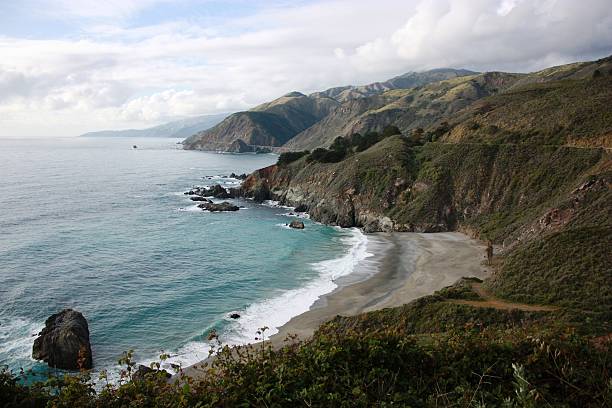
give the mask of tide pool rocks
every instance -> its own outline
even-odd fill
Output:
[[[88,324],[84,316],[80,312],[70,309],[65,309],[60,312],[52,315],[45,321],[45,326],[34,342],[32,353],[33,359],[44,361],[51,367],[71,370],[92,368],[92,355],[89,335]]]

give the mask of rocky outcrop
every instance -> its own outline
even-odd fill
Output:
[[[208,188],[206,187],[197,187],[184,193],[186,195],[191,195],[191,201],[209,201],[203,197],[211,197],[223,199],[234,198],[234,194],[232,190],[227,189],[218,184],[217,184]]]
[[[190,197],[191,202],[192,201],[203,202],[211,202],[211,201],[204,197],[195,195],[197,196],[195,196]]]
[[[216,203],[209,202],[203,203],[198,205],[198,208],[212,212],[225,212],[230,211],[228,212],[238,211],[239,207],[232,204],[228,202]]]
[[[307,212],[309,207],[304,204],[301,204],[297,206],[294,209],[295,212]]]
[[[236,139],[229,146],[228,145],[227,152],[234,153],[246,153],[253,152],[253,148],[254,147],[250,146],[241,139]]]
[[[49,317],[46,321],[43,329],[35,340],[33,346],[32,357],[37,360],[41,360],[47,363],[50,367],[73,370],[78,369],[87,369],[92,368],[92,355],[89,336],[88,322],[80,312],[70,309],[66,309]]]
[[[304,229],[305,227],[303,222],[298,220],[293,220],[289,225],[290,228],[297,229]]]

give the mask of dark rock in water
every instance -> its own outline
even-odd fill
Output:
[[[235,173],[231,173],[230,177],[233,178],[241,180],[243,180],[247,178],[247,174],[244,173],[239,175]]]
[[[306,204],[301,204],[294,208],[294,211],[297,212],[307,212],[308,210],[308,206],[304,205]]]
[[[45,322],[45,326],[33,343],[32,357],[37,360],[41,360],[45,362],[51,367],[66,369],[87,369],[92,368],[92,354],[89,339],[88,323],[84,317],[80,312],[70,309],[66,309],[49,317]]]
[[[234,198],[232,194],[229,192],[223,187],[217,184],[212,187],[208,190],[209,194],[216,198],[220,198],[224,199],[227,198]]]
[[[303,222],[298,220],[293,220],[289,225],[289,227],[296,229],[304,229],[305,227]]]
[[[203,187],[197,187],[183,194],[204,197],[212,197],[225,199],[226,198],[234,198],[234,191],[229,191],[220,185],[217,184],[209,188]],[[194,201],[204,201],[202,200],[194,199]]]
[[[191,199],[190,200],[195,201],[212,202],[204,197],[198,196],[193,196],[189,198]]]
[[[170,378],[172,375],[165,370],[156,370],[144,365],[138,365],[138,367],[132,375],[132,381],[142,381],[146,379],[146,377],[159,374],[165,378]]]
[[[228,202],[217,203],[207,202],[208,203],[203,203],[198,205],[199,208],[213,212],[230,211],[238,211],[239,207],[232,204]]]
[[[241,317],[238,313],[231,313],[229,317],[233,319],[237,319]]]

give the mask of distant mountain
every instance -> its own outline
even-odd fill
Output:
[[[252,147],[257,146],[281,146],[297,134],[311,126],[326,116],[340,103],[329,97],[310,97],[298,92],[292,92],[272,101],[258,106],[248,111],[235,113],[231,115],[213,128],[195,134],[183,142],[185,149],[233,151],[237,140],[240,145],[245,144]]]
[[[386,91],[398,89],[410,88],[444,80],[475,74],[471,71],[459,69],[437,69],[424,72],[410,72],[385,81],[362,86],[344,86],[313,93],[307,96],[298,92],[292,92],[273,101],[258,106],[248,111],[235,113],[213,128],[191,136],[183,142],[185,149],[234,151],[238,139],[240,146],[246,145],[253,149],[258,146],[277,147],[287,144],[296,136],[316,127],[323,120],[335,115],[342,115],[347,108],[345,103],[360,105],[367,111],[371,101],[364,104],[359,101],[365,98],[377,98]],[[392,101],[386,96],[381,98],[379,106]],[[328,129],[322,129],[332,140],[336,135]],[[306,145],[321,145],[316,140]]]
[[[150,128],[140,129],[113,130],[90,132],[84,134],[79,137],[148,137],[171,138],[186,138],[198,132],[211,128],[223,120],[229,114],[224,113],[212,115],[204,115],[170,122]]]

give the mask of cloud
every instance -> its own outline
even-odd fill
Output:
[[[146,10],[153,11],[162,3],[156,0],[127,0],[107,2],[52,0],[53,7],[81,24],[76,32],[43,38],[0,36],[0,137],[38,134],[73,135],[101,128],[141,127],[182,116],[245,109],[293,90],[308,92],[346,84],[361,84],[384,79],[407,71],[447,66],[484,70],[497,69],[525,71],[579,59],[594,58],[612,53],[612,11],[605,0],[576,1],[570,0],[421,0],[408,1],[380,0],[376,2],[339,0],[294,5],[284,2],[272,3],[251,13],[201,21],[191,15],[174,15],[171,19],[151,24],[137,18]],[[193,9],[206,10],[207,2],[196,2]]]

